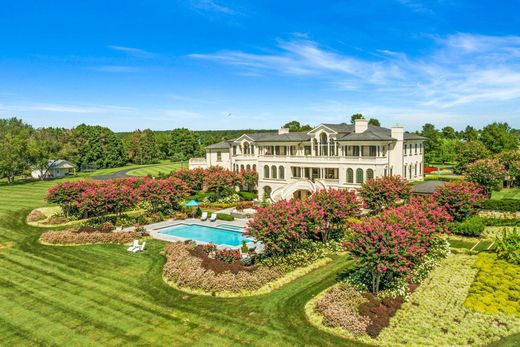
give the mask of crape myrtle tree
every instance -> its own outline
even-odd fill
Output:
[[[459,181],[449,182],[436,188],[433,195],[434,200],[441,206],[445,208],[450,215],[457,221],[461,221],[474,214],[486,198],[484,191],[479,184],[468,181],[461,180]]]
[[[246,191],[253,192],[251,191],[255,190],[258,184],[258,173],[254,170],[249,170],[245,169],[247,170],[241,170],[239,173],[239,179],[242,186],[243,187],[245,187]]]
[[[378,293],[380,288],[396,277],[405,276],[421,262],[429,251],[434,241],[438,238],[440,234],[448,232],[448,227],[451,217],[443,207],[439,206],[430,198],[413,198],[408,204],[387,209],[375,216],[370,217],[352,226],[354,233],[351,239],[344,244],[358,265],[362,273],[368,274],[368,279],[367,287],[374,293]]]
[[[15,177],[22,174],[29,168],[31,163],[29,155],[29,140],[33,132],[32,127],[21,120],[16,118],[11,118],[9,119],[0,119],[0,178],[6,178],[9,185],[10,184],[14,183]]]
[[[370,179],[363,183],[359,190],[359,194],[363,201],[364,207],[377,212],[387,207],[394,206],[398,203],[408,200],[411,194],[411,187],[407,182],[407,181],[399,176],[388,176],[384,177],[381,177]]]
[[[499,161],[503,166],[506,172],[506,181],[508,187],[516,186],[520,185],[520,149],[515,150],[503,152],[499,155]]]
[[[505,180],[507,172],[502,163],[497,159],[482,159],[467,165],[465,172],[465,176],[467,180],[477,183],[483,188],[484,192],[488,195],[494,190],[499,190],[502,186],[504,180]]]

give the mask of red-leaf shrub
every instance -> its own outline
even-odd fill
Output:
[[[246,187],[248,191],[251,191],[255,189],[255,188],[258,184],[258,174],[256,171],[252,170],[241,170],[238,175],[238,179],[240,184]]]
[[[359,193],[363,200],[365,208],[372,209],[370,210],[378,211],[386,207],[395,206],[398,201],[403,200],[407,200],[411,194],[411,187],[404,178],[403,180],[400,176],[389,176],[385,177],[381,177],[373,179],[369,179],[363,184],[359,190]]]
[[[142,235],[136,232],[84,232],[62,231],[58,232],[54,231],[43,233],[40,237],[40,242],[48,244],[57,244],[61,245],[72,244],[95,244],[99,243],[120,244],[124,244],[132,242],[135,239],[139,239]]]
[[[203,188],[204,181],[206,174],[206,170],[201,168],[191,169],[192,170],[185,169],[177,170],[172,172],[171,177],[180,179],[185,182],[192,191],[201,191]]]
[[[153,211],[161,211],[165,212],[180,209],[179,201],[189,195],[190,191],[189,187],[181,179],[171,177],[164,179],[146,179],[143,185],[140,186],[138,191],[139,197],[139,201],[145,201],[150,203]]]
[[[377,294],[382,280],[389,276],[396,275],[398,276],[409,272],[418,264],[429,250],[438,233],[447,232],[447,228],[452,218],[443,207],[435,205],[431,199],[423,198],[419,199],[412,199],[408,204],[385,210],[379,215],[367,218],[361,223],[353,225],[354,235],[350,241],[345,244],[360,267],[371,274],[371,290]]]
[[[237,174],[231,171],[217,166],[218,167],[212,167],[206,170],[204,178],[204,189],[208,192],[216,194],[217,198],[220,198],[228,196],[234,193],[234,187],[240,183],[239,178]]]
[[[460,180],[460,181],[449,182],[436,188],[433,196],[437,203],[444,207],[456,221],[461,221],[475,213],[477,209],[486,197],[482,188],[477,183]]]
[[[227,249],[224,249],[220,250],[216,250],[214,253],[215,259],[223,261],[229,263],[239,262],[241,260],[241,256],[240,251],[239,251],[235,249],[231,250]]]

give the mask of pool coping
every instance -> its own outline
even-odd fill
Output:
[[[160,230],[181,225],[197,225],[216,228],[233,232],[239,232],[224,227],[220,228],[221,225],[228,225],[244,228],[248,220],[228,221],[218,221],[213,222],[200,220],[191,218],[192,219],[176,220],[172,219],[165,221],[144,226],[146,230],[150,235],[151,237],[157,239],[169,242],[184,242],[190,240],[200,245],[204,245],[210,243],[205,241],[194,240],[177,236],[162,234]],[[217,249],[239,249],[243,246],[241,245],[234,246],[225,244],[216,244]],[[247,247],[250,248],[255,247],[256,241],[246,242]]]

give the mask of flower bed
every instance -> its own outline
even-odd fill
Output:
[[[468,291],[478,269],[472,267],[476,257],[462,254],[452,255],[442,262],[414,292],[408,301],[399,308],[387,327],[382,330],[378,337],[374,339],[365,333],[357,334],[335,325],[331,326],[316,307],[319,302],[323,302],[326,296],[332,289],[326,290],[307,303],[305,310],[309,321],[318,328],[340,336],[361,341],[369,344],[385,346],[408,345],[428,345],[443,346],[466,345],[485,345],[509,335],[520,333],[520,317],[511,314],[507,315],[500,312],[493,314],[480,313],[468,308],[464,304]],[[351,297],[353,302],[363,302],[358,294],[343,297]]]
[[[166,282],[177,289],[194,294],[231,297],[263,294],[281,286],[293,279],[303,275],[327,263],[331,258],[322,258],[308,266],[289,272],[282,266],[274,266],[270,267],[263,264],[247,267],[241,265],[208,258],[202,247],[188,243],[176,242],[166,247],[165,252],[167,261],[163,269],[163,277]]]
[[[135,239],[142,238],[143,234],[135,232],[101,232],[97,231],[93,232],[58,231],[57,231],[44,232],[40,237],[40,242],[44,244],[55,245],[67,245],[90,244],[97,244],[101,243],[114,244],[124,244],[132,242]]]

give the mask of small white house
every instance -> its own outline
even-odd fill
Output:
[[[47,178],[58,178],[66,176],[75,174],[76,166],[72,163],[66,160],[49,160],[47,169],[45,170],[36,169],[31,172],[31,176],[36,179]]]

